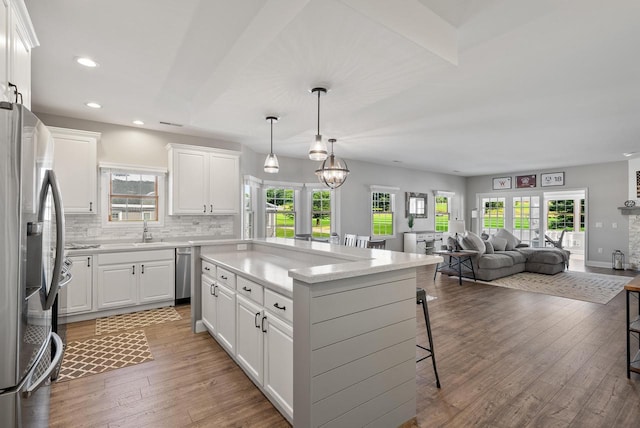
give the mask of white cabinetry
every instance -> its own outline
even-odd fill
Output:
[[[95,214],[97,210],[97,143],[100,137],[99,133],[69,129],[50,127],[54,141],[54,169],[63,195],[65,212],[75,214]]]
[[[439,250],[442,244],[443,234],[442,232],[428,231],[422,231],[418,232],[404,232],[404,252],[409,253],[428,254],[432,254],[434,250]]]
[[[202,316],[203,322],[211,334],[230,354],[235,355],[236,349],[236,291],[219,279],[215,280],[208,276],[209,272],[204,270],[212,265],[203,264],[202,287]],[[235,275],[229,274],[233,276],[233,287],[235,287]]]
[[[237,334],[236,351],[237,361],[248,374],[252,377],[254,381],[261,385],[263,384],[263,346],[264,334],[261,328],[261,323],[263,316],[263,308],[238,293],[236,308],[236,320]]]
[[[282,321],[266,310],[263,322],[264,328],[264,376],[263,387],[278,403],[289,416],[293,417],[293,328],[289,324]]]
[[[97,301],[97,309],[100,310],[174,300],[174,275],[175,267],[174,250],[156,250],[154,251],[131,252],[100,254],[98,258]]]
[[[93,256],[77,256],[73,257],[69,257],[73,264],[71,270],[73,278],[65,287],[60,290],[59,297],[59,309],[61,315],[74,314],[88,312],[92,311],[92,294],[93,272]]]
[[[202,147],[171,144],[167,146],[169,157],[169,215],[185,214],[200,215],[235,214],[239,212],[240,179],[239,172],[239,156],[237,152],[217,149],[209,149]]]
[[[31,108],[31,49],[39,45],[29,16],[23,0],[0,0],[0,101],[16,102],[14,88],[9,88],[9,83],[16,85],[21,97],[17,100],[24,104],[27,108]]]

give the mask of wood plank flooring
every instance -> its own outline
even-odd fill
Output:
[[[621,292],[607,306],[468,282],[459,287],[457,278],[439,277],[434,282],[432,270],[421,273],[419,284],[438,299],[428,302],[442,389],[436,388],[430,359],[417,364],[418,413],[415,427],[633,427],[640,421],[640,375],[632,374],[632,380],[626,380],[625,301]],[[193,334],[189,328],[189,306],[177,307],[184,320],[144,328],[155,360],[143,364],[53,385],[50,419],[53,427],[288,427],[287,423],[245,375],[207,333]],[[94,336],[94,322],[83,322],[68,326],[68,341]],[[427,344],[421,308],[416,305],[418,325],[418,343]],[[586,269],[602,273],[615,273],[609,269]]]

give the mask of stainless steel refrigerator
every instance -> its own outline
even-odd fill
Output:
[[[64,350],[62,341],[52,330],[52,309],[59,287],[70,280],[70,274],[63,272],[64,244],[64,217],[61,197],[52,168],[53,154],[53,141],[48,130],[37,117],[22,105],[0,102],[0,365],[0,427],[35,427],[48,425],[50,380],[59,368]]]

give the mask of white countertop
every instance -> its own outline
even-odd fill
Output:
[[[404,253],[382,250],[347,247],[325,243],[276,238],[263,240],[243,241],[192,241],[192,244],[204,247],[233,243],[249,243],[253,245],[253,250],[216,252],[214,247],[210,252],[204,249],[201,256],[205,259],[240,274],[244,273],[252,277],[255,281],[289,296],[291,295],[293,279],[310,284],[377,273],[403,269],[438,263],[443,259],[437,256]],[[290,251],[295,251],[296,257],[289,257]]]

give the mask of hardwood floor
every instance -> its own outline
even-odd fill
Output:
[[[607,306],[469,282],[458,285],[457,278],[440,277],[435,282],[431,272],[420,276],[420,285],[438,299],[428,302],[442,389],[436,389],[431,362],[428,358],[417,365],[418,397],[417,427],[451,426],[510,427],[636,427],[640,416],[640,376],[634,373],[631,380],[626,379],[625,299],[621,292]],[[51,427],[288,427],[287,423],[237,366],[207,333],[193,334],[189,328],[189,306],[177,307],[184,320],[144,328],[155,361],[54,385],[51,406]],[[68,330],[69,341],[93,336],[93,321],[71,325]],[[427,344],[421,308],[416,306],[418,323],[418,343]],[[586,268],[587,271],[633,275],[628,271]]]

